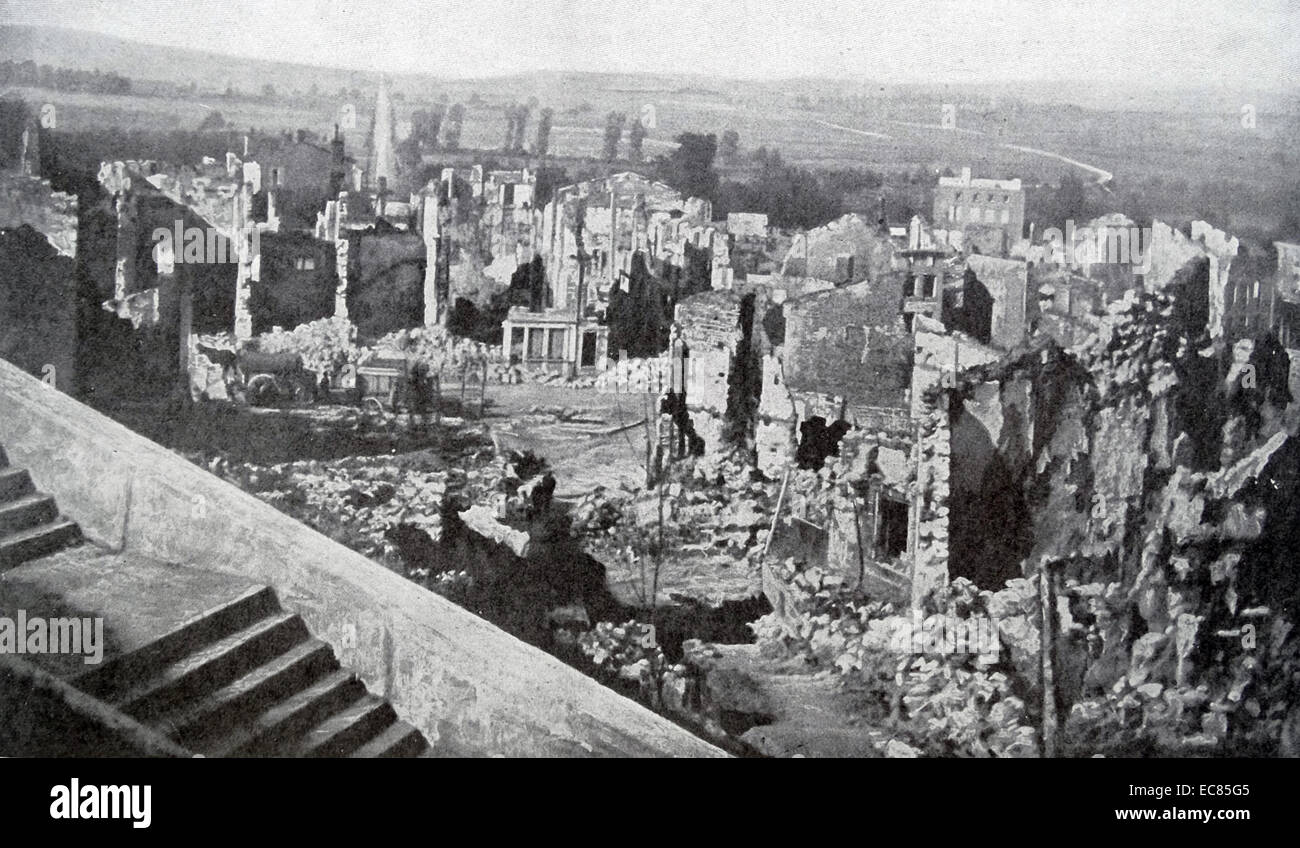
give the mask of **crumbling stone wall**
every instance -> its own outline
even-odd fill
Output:
[[[936,559],[919,559],[913,585],[986,573],[989,559],[1017,564],[1026,578],[1049,573],[1061,610],[1056,642],[1057,690],[1069,744],[1084,750],[1130,743],[1183,754],[1275,746],[1295,710],[1283,679],[1299,666],[1289,616],[1298,583],[1276,559],[1294,544],[1300,456],[1276,406],[1286,403],[1284,368],[1264,362],[1273,352],[1251,353],[1257,375],[1271,386],[1247,390],[1240,377],[1243,355],[1217,356],[1195,311],[1180,307],[1179,298],[1199,298],[1198,275],[1179,273],[1163,293],[1129,297],[1109,308],[1099,333],[1068,352],[1048,340],[965,374],[948,398],[951,412],[952,544],[945,575]],[[989,434],[994,452],[969,451],[968,434],[977,425]],[[1240,635],[1267,632],[1258,649],[1245,648]],[[1033,651],[1028,644],[1019,647],[1030,680]],[[988,494],[980,499],[968,496],[977,486]]]
[[[939,385],[947,375],[948,385],[955,385],[955,377],[962,370],[998,360],[1002,353],[961,332],[947,330],[941,325],[923,316],[915,318],[913,339],[915,346],[910,388],[910,414],[914,419],[924,415],[926,405],[925,394]]]
[[[357,326],[359,335],[364,338],[378,338],[390,332],[420,325],[423,318],[424,273],[426,258],[424,242],[420,236],[406,233],[355,233],[349,235],[347,313]]]
[[[726,445],[752,448],[755,421],[763,377],[761,355],[753,333],[755,296],[725,290],[701,293],[688,298],[677,305],[675,319],[688,356],[684,365],[686,388],[686,407],[697,435],[703,439],[705,451],[714,451]]]
[[[1004,349],[1011,349],[1024,341],[1026,328],[1026,304],[1028,281],[1027,265],[1023,261],[1003,259],[975,254],[967,257],[967,268],[993,299],[990,325],[987,330],[988,339],[991,344]]]
[[[895,247],[886,233],[882,234],[877,223],[855,213],[851,213],[796,237],[783,263],[781,273],[785,276],[808,277],[831,281],[838,285],[858,283],[864,280],[877,280],[886,275],[894,266]],[[852,257],[851,269],[845,264],[845,257]]]
[[[761,362],[762,380],[755,434],[756,466],[767,476],[779,476],[794,454],[796,443],[795,429],[798,417],[794,399],[785,383],[782,360],[783,350],[778,347],[764,355]]]
[[[0,277],[0,357],[68,393],[74,392],[76,384],[77,312],[75,261],[64,255],[41,234],[29,226],[24,225],[14,229],[0,229],[0,267],[5,271]]]
[[[898,507],[901,498],[909,512],[913,509],[916,478],[916,462],[912,437],[855,429],[845,436],[840,446],[839,456],[832,468],[836,483],[830,494],[826,571],[839,577],[845,587],[858,589],[875,598],[908,602],[911,590],[912,564],[911,549],[894,556],[882,547],[883,504],[888,501]],[[909,517],[906,531],[907,547],[913,546],[913,523]]]
[[[113,163],[100,169],[99,181],[116,213],[116,265],[112,300],[117,301],[120,317],[129,318],[133,315],[131,296],[156,288],[160,290],[146,299],[160,303],[160,310],[147,321],[133,320],[138,329],[143,324],[159,327],[159,332],[175,336],[182,280],[188,285],[193,304],[193,330],[204,334],[231,330],[234,323],[238,271],[234,246],[227,236],[231,229],[233,200],[212,188],[203,177],[191,177],[196,188],[184,189],[182,180],[156,175],[146,180],[133,170],[142,167],[140,163]],[[184,243],[177,244],[173,235],[173,255],[170,268],[161,268],[154,234],[161,229],[176,234],[178,225],[182,234],[196,230],[204,234],[204,251],[197,261],[185,258]],[[215,229],[218,234],[213,241],[219,255],[207,256],[208,233]]]
[[[51,190],[49,183],[21,172],[0,171],[0,266],[5,272],[0,279],[0,356],[68,393],[76,388],[77,308],[75,257],[77,252],[78,206],[76,197]]]
[[[876,406],[906,408],[906,395],[911,379],[913,356],[912,336],[901,323],[901,290],[896,290],[890,277],[878,284],[869,282],[807,295],[785,304],[785,372],[791,391],[840,396],[850,402]]]
[[[1149,251],[1149,269],[1143,276],[1145,291],[1163,291],[1176,282],[1176,277],[1195,259],[1206,259],[1209,277],[1206,281],[1207,310],[1206,328],[1213,339],[1223,335],[1231,265],[1238,252],[1240,241],[1202,221],[1192,222],[1190,237],[1160,221],[1153,221]]]
[[[60,255],[75,258],[77,251],[78,202],[75,196],[52,190],[49,182],[21,172],[0,170],[0,229],[11,229],[26,224],[45,237]]]
[[[911,578],[911,602],[915,607],[936,588],[947,583],[949,568],[949,534],[950,460],[952,445],[951,424],[948,409],[936,407],[921,418],[918,424],[918,437],[914,450],[917,456],[917,476],[908,492],[912,497],[911,521],[914,528],[912,535],[913,568]]]

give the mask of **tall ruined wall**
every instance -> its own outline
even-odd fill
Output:
[[[1234,238],[1202,221],[1192,222],[1190,237],[1160,221],[1152,221],[1151,243],[1147,252],[1149,268],[1143,277],[1145,291],[1164,291],[1172,285],[1176,285],[1178,277],[1193,260],[1204,259],[1208,269],[1204,295],[1206,299],[1206,328],[1212,338],[1222,336],[1227,308],[1229,279],[1232,263],[1239,249],[1239,240]]]
[[[686,404],[696,434],[704,440],[704,450],[711,451],[726,446],[752,448],[763,382],[763,366],[761,344],[754,331],[757,295],[741,295],[729,290],[702,293],[686,299],[676,306],[675,321],[689,356],[685,364]]]
[[[779,475],[793,457],[796,443],[795,428],[798,416],[794,400],[785,382],[782,359],[784,352],[782,348],[777,348],[764,355],[761,361],[762,380],[757,419],[755,427],[756,463],[758,469],[770,476]]]
[[[852,403],[904,408],[912,373],[913,337],[901,324],[899,291],[887,280],[877,283],[868,282],[805,296],[785,304],[785,375],[792,390],[847,398]]]
[[[713,452],[721,446],[729,400],[732,369],[741,365],[735,359],[745,334],[740,322],[741,300],[736,296],[708,294],[689,298],[676,306],[675,320],[690,356],[685,370],[687,406],[696,432],[704,441],[706,451]]]
[[[336,250],[331,243],[296,233],[287,232],[282,234],[265,233],[260,238],[260,279],[252,282],[250,302],[254,332],[259,334],[269,331],[275,326],[290,329],[317,319],[330,317],[334,314],[336,290],[338,284]]]
[[[918,439],[913,449],[918,472],[908,491],[911,501],[909,516],[909,551],[912,555],[911,602],[916,607],[932,590],[948,582],[950,547],[951,456],[952,444],[950,415],[946,408],[937,407],[921,418],[918,424]]]
[[[1004,349],[1010,349],[1021,343],[1025,337],[1027,317],[1027,303],[1028,271],[1026,263],[1021,261],[1007,260],[975,254],[967,258],[968,267],[993,299],[990,326],[988,330],[990,343]]]
[[[359,334],[366,338],[377,338],[396,330],[418,326],[422,323],[424,311],[425,247],[422,238],[412,234],[353,234],[350,238],[347,302],[348,317],[357,325]]]
[[[23,173],[0,170],[0,266],[5,272],[0,277],[0,358],[7,359],[32,374],[42,377],[64,392],[73,392],[76,385],[77,309],[75,257],[77,249],[77,198],[51,190],[48,183]]]

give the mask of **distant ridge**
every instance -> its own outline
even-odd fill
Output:
[[[790,79],[741,80],[686,73],[573,72],[562,70],[537,70],[493,77],[466,77],[386,73],[395,94],[434,90],[470,93],[473,86],[525,95],[583,89],[619,94],[695,96],[725,98],[773,91],[821,96],[828,93],[919,99],[987,95],[1018,97],[1033,103],[1067,103],[1100,110],[1176,112],[1237,111],[1246,100],[1261,111],[1296,112],[1300,90],[1295,81],[1261,79],[1253,90],[1215,85],[1191,85],[1176,90],[1083,80],[1049,79],[995,83],[875,82],[864,79],[809,77]],[[370,95],[378,86],[380,72],[234,56],[201,49],[148,43],[92,31],[51,26],[0,24],[0,59],[78,69],[120,73],[133,81],[187,85],[195,81],[201,90],[224,90],[227,83],[244,93],[256,93],[268,82],[281,91],[309,91],[314,86],[325,96],[356,87]]]
[[[270,82],[278,88],[308,90],[314,84],[326,93],[336,91],[341,87],[373,88],[378,82],[378,73],[232,56],[205,50],[152,44],[91,31],[57,27],[21,25],[0,25],[0,58],[17,62],[32,61],[57,67],[118,73],[131,79],[186,84],[193,81],[206,88],[223,87],[228,82],[236,88],[248,92],[259,90],[264,83]]]

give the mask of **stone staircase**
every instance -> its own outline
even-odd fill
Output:
[[[78,525],[59,515],[53,498],[36,492],[28,472],[11,466],[0,449],[0,613],[13,606],[40,615],[39,603],[48,600],[61,616],[73,605],[81,615],[103,616],[106,631],[116,630],[117,649],[98,666],[70,665],[67,658],[49,657],[50,669],[81,690],[164,735],[190,751],[209,757],[409,757],[430,755],[429,744],[417,729],[398,718],[388,701],[370,694],[356,675],[341,667],[330,645],[312,637],[301,617],[282,609],[272,588],[232,582],[233,578],[103,551],[82,541]],[[166,611],[197,609],[179,619]]]
[[[10,467],[2,448],[0,448],[0,572],[30,560],[78,543],[82,536],[75,523],[59,515],[54,499],[36,491],[29,474],[25,469]]]
[[[429,747],[418,730],[399,719],[387,701],[371,695],[353,673],[341,668],[330,645],[311,636],[301,618],[281,609],[271,588],[256,587],[195,617],[150,642],[73,679],[73,684],[189,749],[209,757],[252,756],[309,757],[403,757],[423,754]]]

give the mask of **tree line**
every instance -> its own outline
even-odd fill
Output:
[[[90,71],[40,65],[30,60],[19,62],[6,60],[0,63],[0,85],[39,87],[68,92],[119,95],[130,93],[132,86],[131,80],[113,72],[104,73],[97,69]]]

